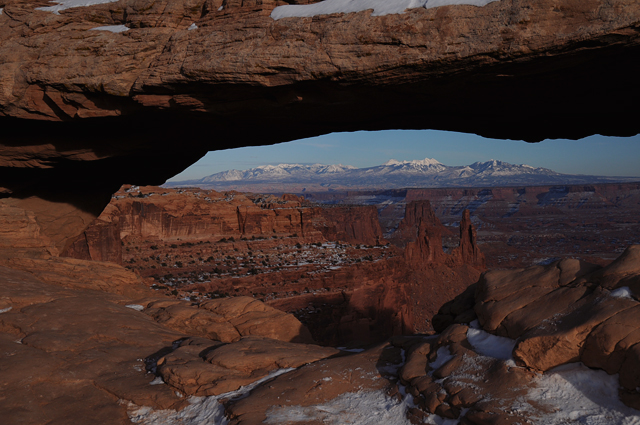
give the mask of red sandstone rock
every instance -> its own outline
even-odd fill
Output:
[[[434,226],[426,221],[421,221],[417,230],[417,238],[416,242],[412,242],[406,245],[404,256],[408,263],[427,268],[429,264],[441,264],[445,263],[447,256],[442,249],[442,234],[440,226]]]
[[[456,259],[458,264],[467,264],[482,270],[486,269],[486,264],[485,257],[480,250],[478,246],[477,234],[476,230],[472,224],[469,210],[465,209],[463,212],[462,219],[460,223],[460,243],[459,247],[454,249],[452,256]]]
[[[405,247],[404,258],[415,267],[427,268],[431,265],[442,264],[452,267],[466,265],[482,270],[486,268],[484,256],[478,247],[476,232],[471,222],[469,210],[464,210],[462,219],[460,223],[460,242],[458,247],[454,249],[450,255],[443,252],[442,243],[442,235],[449,232],[440,222],[431,208],[430,201],[411,201],[406,207],[405,216],[398,226],[398,230],[394,234],[395,243]]]
[[[627,248],[619,257],[606,267],[588,276],[584,281],[596,283],[601,286],[608,289],[612,289],[620,287],[629,287],[636,298],[640,298],[640,280],[638,277],[640,274],[640,245],[632,245]]]
[[[233,325],[241,336],[260,336],[288,342],[309,343],[314,342],[307,328],[298,321],[293,315],[282,312],[254,299],[247,297],[235,297],[208,301],[201,307],[221,315]]]
[[[340,241],[355,244],[376,245],[383,244],[383,233],[378,218],[377,210],[375,206],[335,206],[330,208],[324,207],[319,209],[318,214],[323,218],[323,222],[313,222],[314,228],[320,231],[326,240],[335,241]]]
[[[298,198],[290,196],[283,198],[267,195],[251,195],[234,192],[220,193],[213,191],[125,186],[113,196],[112,201],[97,219],[83,233],[70,243],[62,255],[77,258],[122,263],[122,240],[138,237],[172,241],[177,239],[201,241],[233,237],[237,239],[246,238],[299,235],[303,239],[313,242],[324,240],[339,241],[356,244],[376,245],[382,242],[383,238],[375,207],[311,207]]]
[[[313,340],[308,330],[294,316],[268,306],[261,302],[249,297],[234,297],[209,301],[197,307],[183,301],[165,300],[150,302],[144,312],[159,322],[172,329],[188,334],[203,337],[228,343],[239,340],[242,336],[261,336],[283,341],[292,342],[311,343]]]
[[[76,206],[66,203],[31,196],[23,199],[6,198],[0,200],[0,253],[0,257],[8,257],[23,256],[45,258],[52,255],[56,256],[65,249],[65,245],[72,234],[78,234],[96,217],[91,211],[79,210]]]
[[[12,309],[0,315],[0,344],[2,353],[3,389],[0,404],[4,422],[33,424],[49,422],[87,424],[103,423],[123,425],[130,422],[124,406],[118,403],[119,399],[159,408],[180,408],[185,402],[166,386],[149,385],[155,376],[146,373],[143,359],[168,346],[182,335],[162,327],[145,315],[123,305],[124,297],[95,290],[82,289],[80,285],[70,285],[71,289],[45,282],[26,272],[0,267],[0,299],[7,301]]]
[[[124,186],[114,197],[99,219],[73,245],[103,256],[113,244],[111,238],[87,237],[103,235],[102,229],[119,229],[126,248],[116,246],[126,259],[126,265],[146,276],[155,276],[157,285],[167,285],[159,276],[208,272],[207,277],[187,279],[195,285],[176,288],[183,291],[195,290],[202,294],[215,292],[280,298],[314,290],[338,290],[342,294],[341,307],[333,307],[335,313],[314,316],[310,326],[319,340],[343,345],[348,342],[372,343],[394,334],[429,331],[431,318],[441,305],[477,279],[479,273],[475,259],[457,254],[449,256],[442,251],[440,231],[448,232],[434,216],[427,201],[409,205],[402,233],[408,236],[422,223],[423,238],[407,247],[405,254],[410,264],[393,257],[398,253],[393,249],[363,247],[361,251],[350,248],[353,259],[337,258],[333,249],[302,246],[300,242],[339,241],[355,244],[379,244],[382,232],[375,207],[308,207],[301,198],[243,194],[235,192],[221,193],[203,190]],[[202,333],[207,324],[191,316],[192,312],[184,310],[185,317],[174,306],[162,313],[165,321],[176,329],[193,332],[213,338],[232,338],[232,333],[218,329],[215,334]],[[304,250],[306,267],[283,267],[274,272],[283,261],[281,247],[297,244],[298,255]],[[298,302],[283,300],[273,304],[286,311],[292,312],[308,306],[292,307]],[[469,240],[463,250],[478,253],[474,240]],[[243,258],[224,267],[220,262],[239,258],[240,251]],[[234,279],[217,278],[220,273],[234,273]],[[312,265],[318,263],[330,265],[330,258],[336,266],[327,268]],[[465,223],[464,233],[473,233],[470,223]],[[319,295],[312,303],[319,306],[324,302]],[[193,326],[184,328],[184,319],[189,318]],[[68,255],[85,255],[80,248],[76,254],[70,249]],[[245,271],[238,270],[237,262],[244,262]],[[228,242],[212,245],[224,237]],[[312,247],[314,257],[309,258],[308,253]],[[107,255],[117,256],[117,251]]]
[[[586,264],[577,260],[561,260],[563,261],[546,266],[537,266],[526,269],[514,270],[493,270],[485,273],[478,284],[475,310],[484,329],[491,331],[495,331],[509,314],[528,305],[532,302],[583,275],[594,270],[597,266]]]
[[[64,257],[70,257],[79,259],[110,262],[118,264],[122,264],[122,241],[120,235],[119,223],[111,223],[96,219],[87,229],[66,247],[60,255]]]
[[[0,204],[0,253],[4,256],[14,256],[19,255],[23,252],[30,252],[31,256],[46,256],[50,255],[51,247],[51,241],[46,236],[41,234],[41,229],[36,220],[34,212],[26,210],[4,200]]]
[[[610,374],[614,374],[619,372],[626,355],[626,351],[636,344],[640,341],[640,305],[624,310],[619,313],[614,315],[594,328],[585,341],[582,354],[581,359],[587,366],[606,370]]]
[[[638,305],[638,301],[621,298],[608,297],[608,291],[597,290],[592,294],[585,297],[578,302],[560,311],[552,321],[542,322],[539,326],[520,336],[518,343],[514,349],[514,357],[516,361],[534,369],[544,371],[559,365],[580,360],[581,349],[589,333],[598,325],[615,314]]]
[[[510,412],[506,407],[526,399],[529,389],[535,384],[531,382],[535,375],[523,368],[510,367],[504,361],[476,354],[471,348],[466,338],[468,327],[463,325],[452,325],[436,339],[427,341],[410,343],[392,340],[392,343],[406,350],[407,363],[400,371],[400,377],[407,386],[407,392],[414,396],[414,402],[426,411],[446,418],[460,419],[461,423],[517,423],[532,419],[527,416],[533,412]],[[435,371],[430,365],[440,356],[449,356],[449,360],[441,364]],[[490,418],[491,422],[481,422]]]
[[[448,229],[444,227],[435,215],[429,200],[421,200],[419,201],[411,201],[406,204],[404,211],[404,216],[400,222],[396,231],[392,235],[390,240],[397,246],[404,247],[410,242],[414,242],[418,239],[420,223],[424,221],[426,225],[436,228],[431,232],[444,234],[449,233]]]
[[[392,203],[380,207],[380,221],[386,233],[398,228],[390,237],[395,244],[394,234],[399,235],[399,224],[405,215],[405,206],[410,206],[414,201],[429,200],[437,218],[450,229],[454,223],[459,224],[464,208],[473,209],[472,217],[477,228],[482,249],[490,269],[521,268],[564,258],[576,258],[599,265],[607,265],[617,257],[627,246],[624,241],[640,240],[639,220],[635,212],[640,201],[640,184],[636,183],[608,184],[519,187],[412,189],[380,191],[346,192],[333,191],[307,194],[308,199],[324,202],[348,204],[365,200],[373,201],[379,196],[390,197]],[[443,232],[443,245],[451,248],[458,243],[457,237]],[[603,215],[607,215],[607,221],[602,220]]]
[[[148,288],[147,284],[136,274],[112,263],[88,261],[69,258],[58,258],[54,257],[46,259],[21,258],[17,257],[0,263],[17,270],[21,270],[31,274],[40,280],[53,285],[71,289],[87,289],[122,295],[131,299],[147,297],[153,294]]]
[[[398,350],[388,344],[384,344],[361,353],[319,361],[278,377],[267,385],[258,388],[252,392],[252,397],[231,403],[228,409],[232,424],[239,425],[250,425],[262,423],[266,419],[268,410],[273,407],[302,406],[311,406],[329,401],[344,393],[360,391],[374,391],[391,387],[387,374],[383,372],[384,368],[392,366],[401,362]]]
[[[290,343],[254,336],[245,338],[230,344],[221,344],[220,342],[202,339],[185,339],[176,350],[158,360],[158,372],[165,382],[188,395],[216,395],[232,391],[266,376],[270,372],[280,369],[295,368],[338,353],[336,349],[311,345]]]
[[[640,366],[640,332],[636,326],[640,304],[634,297],[612,296],[609,290],[602,287],[602,283],[614,287],[635,279],[638,260],[637,247],[631,247],[608,267],[600,268],[573,260],[566,260],[543,267],[535,267],[524,270],[487,272],[478,284],[475,309],[484,328],[519,340],[513,352],[516,362],[536,370],[545,371],[565,363],[581,361],[592,367],[604,368],[608,373],[620,373],[620,384],[624,387],[623,400],[631,406],[639,405],[634,391],[640,384],[640,379],[637,371]]]

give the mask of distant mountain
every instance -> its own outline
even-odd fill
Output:
[[[357,168],[352,166],[315,164],[311,165],[293,164],[266,165],[242,171],[231,170],[214,174],[201,179],[166,183],[166,187],[193,186],[223,190],[235,189],[244,191],[287,192],[342,190],[388,189],[418,187],[426,188],[441,187],[468,187],[519,186],[569,184],[587,184],[634,181],[638,178],[561,174],[545,168],[537,168],[523,164],[517,165],[497,160],[477,162],[467,166],[447,166],[434,159],[427,158],[423,160],[399,161],[392,159],[381,165],[367,168]]]
[[[236,170],[231,170],[214,174],[194,182],[207,183],[237,181],[245,181],[249,180],[256,181],[264,181],[279,180],[291,178],[299,179],[304,178],[317,178],[320,176],[333,176],[343,174],[348,171],[357,170],[354,166],[313,164],[313,165],[290,164],[280,164],[275,166],[271,165],[261,166],[247,170],[242,171]]]

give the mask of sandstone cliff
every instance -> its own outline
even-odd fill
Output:
[[[125,186],[113,196],[112,201],[97,219],[79,236],[71,241],[62,256],[122,263],[122,240],[134,238],[153,239],[165,241],[200,241],[205,240],[267,238],[295,235],[303,240],[315,242],[327,240],[358,244],[375,245],[381,243],[383,238],[375,207],[343,207],[325,208],[312,206],[291,195],[280,198],[274,196],[251,195],[234,192],[219,193],[214,191],[180,189],[176,190],[151,187]]]

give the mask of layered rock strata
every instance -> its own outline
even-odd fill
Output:
[[[231,192],[222,193],[195,189],[166,189],[158,187],[139,187],[126,185],[113,195],[112,201],[94,222],[80,235],[69,243],[62,255],[84,259],[122,263],[122,240],[140,238],[167,241],[187,240],[194,241],[212,240],[269,238],[295,235],[303,240],[314,241],[330,240],[358,244],[377,245],[383,241],[382,232],[375,207],[338,207],[328,208],[316,207],[293,195],[280,198],[268,195],[254,195]]]
[[[640,243],[640,229],[638,217],[636,212],[640,203],[640,184],[636,183],[611,184],[478,188],[414,189],[356,192],[305,193],[306,198],[311,201],[335,204],[378,203],[379,215],[385,235],[393,243],[397,243],[395,236],[402,233],[399,224],[405,215],[405,207],[415,201],[429,200],[436,216],[446,228],[451,230],[459,225],[464,210],[468,208],[478,232],[482,250],[486,257],[489,268],[523,268],[564,258],[577,258],[604,266],[616,258],[630,245]],[[459,243],[457,235],[443,230],[444,245],[450,250]]]

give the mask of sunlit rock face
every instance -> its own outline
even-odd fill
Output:
[[[194,0],[180,2],[135,0],[47,11],[47,3],[24,0],[2,0],[0,20],[0,123],[2,130],[0,165],[3,173],[2,192],[21,198],[35,196],[55,202],[68,202],[73,194],[91,187],[93,195],[71,201],[106,205],[105,194],[114,192],[122,183],[159,184],[210,150],[279,142],[335,131],[398,128],[428,128],[473,132],[486,136],[536,141],[548,137],[577,138],[591,134],[630,135],[638,132],[637,73],[639,5],[627,0],[552,1],[500,0],[481,6],[468,5],[420,7],[385,15],[364,11],[275,20],[271,15],[277,1],[230,2]],[[130,29],[120,32],[93,29],[121,25]],[[83,209],[95,215],[102,208],[84,205]]]

